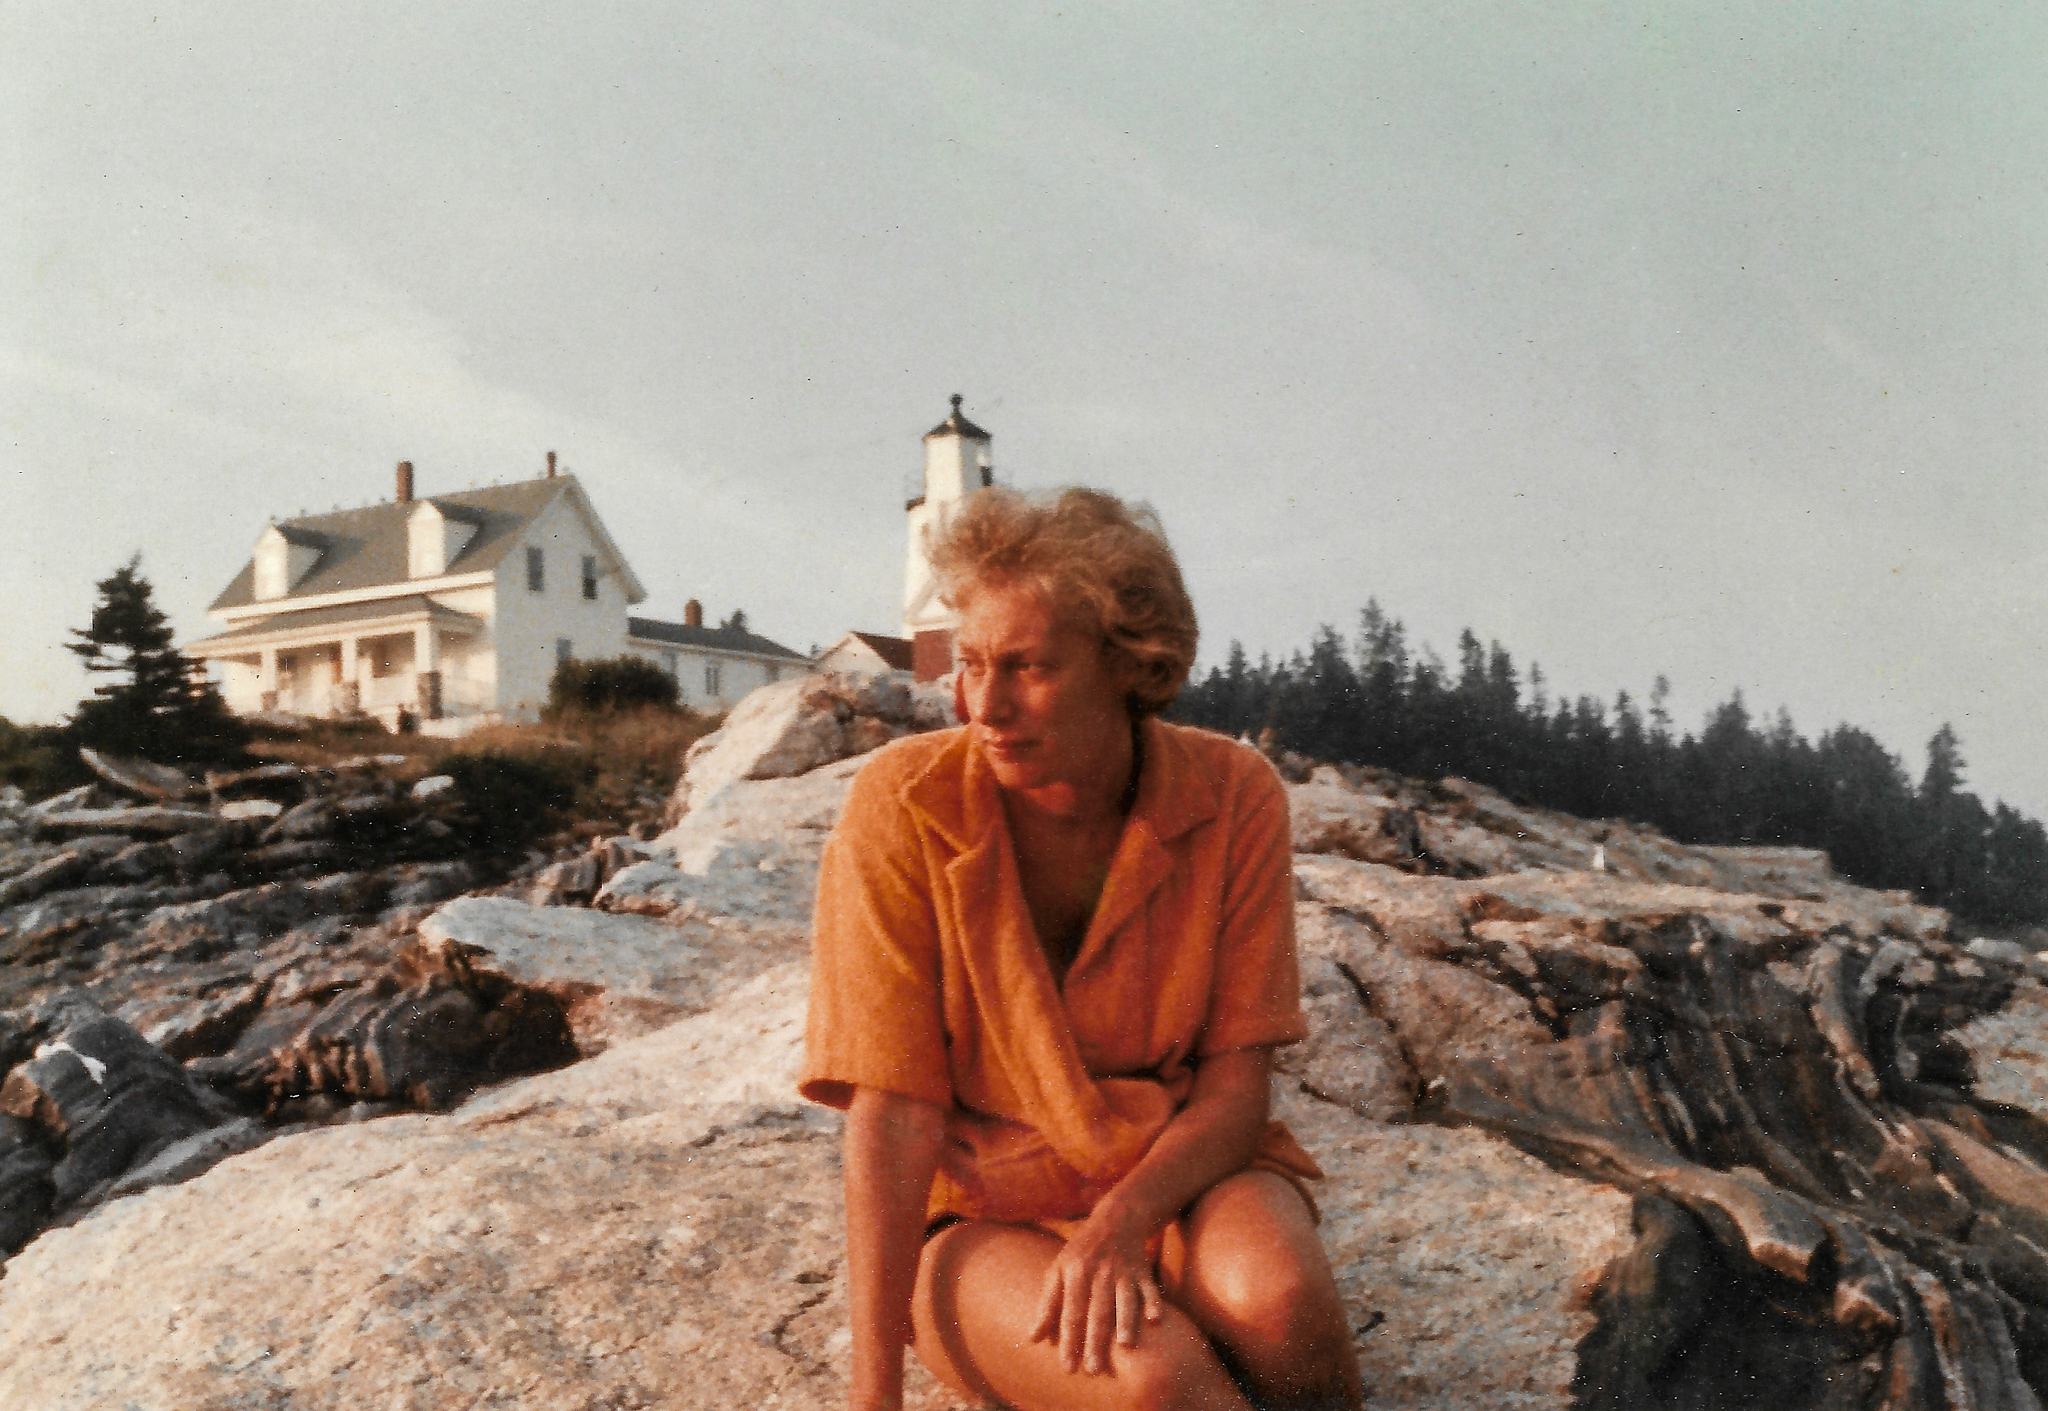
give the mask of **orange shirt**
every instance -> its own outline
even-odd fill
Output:
[[[1139,788],[1093,918],[1063,982],[1056,984],[1025,901],[995,777],[965,728],[912,737],[883,748],[859,773],[823,857],[817,901],[803,1096],[842,1109],[860,1085],[895,1092],[947,1108],[947,1135],[929,1213],[1024,1222],[1077,1219],[1131,1169],[1186,1100],[1199,1059],[1229,1050],[1294,1042],[1305,1036],[1294,944],[1289,812],[1283,786],[1261,755],[1219,735],[1149,719],[1143,727]],[[1277,1121],[1263,1135],[1256,1164],[1302,1179],[1322,1174]]]

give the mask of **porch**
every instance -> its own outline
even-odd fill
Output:
[[[494,686],[484,620],[421,597],[282,615],[191,644],[186,654],[215,666],[229,707],[241,713],[280,711],[317,718],[369,714],[391,727],[481,715],[494,709]]]

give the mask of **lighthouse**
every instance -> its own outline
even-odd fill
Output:
[[[950,415],[923,436],[924,463],[922,493],[907,502],[907,548],[902,635],[912,643],[913,672],[917,680],[933,680],[952,670],[952,640],[958,617],[938,596],[927,553],[928,536],[939,531],[968,496],[991,485],[990,434],[967,419],[961,410],[962,396],[952,395]]]

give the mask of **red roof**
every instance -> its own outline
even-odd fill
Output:
[[[893,670],[911,671],[913,661],[912,644],[908,639],[872,633],[855,631],[847,634],[870,648]]]

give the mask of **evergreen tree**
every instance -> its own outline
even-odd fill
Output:
[[[1944,723],[1927,744],[1927,764],[1918,790],[1923,803],[1938,805],[1948,801],[1960,793],[1964,782],[1966,765],[1961,752],[1959,739],[1950,724]]]
[[[1697,737],[1674,730],[1668,679],[1657,675],[1646,704],[1622,690],[1609,706],[1596,697],[1559,695],[1536,666],[1522,683],[1506,650],[1463,632],[1452,668],[1425,643],[1411,650],[1402,624],[1371,600],[1361,612],[1350,656],[1328,626],[1281,664],[1264,654],[1254,669],[1240,644],[1175,706],[1179,718],[1271,741],[1317,758],[1379,766],[1416,777],[1455,775],[1489,784],[1518,799],[1588,817],[1619,816],[1651,823],[1682,841],[1779,843],[1823,849],[1843,875],[1870,886],[1916,888],[1930,901],[1987,924],[2028,924],[2048,920],[2048,829],[2000,804],[1990,811],[1967,789],[1961,744],[1947,725],[1929,742],[1927,767],[1917,786],[1899,761],[1866,732],[1842,725],[1809,743],[1784,709],[1755,719],[1739,690],[1709,712]]]
[[[87,628],[73,630],[67,649],[81,657],[89,673],[105,678],[76,710],[67,728],[72,739],[82,746],[173,762],[214,762],[237,758],[247,737],[239,721],[229,713],[212,683],[176,649],[169,621],[154,602],[152,586],[139,570],[139,554],[97,584],[98,596]]]
[[[1215,678],[1216,698],[1211,706],[1217,717],[1214,723],[1216,727],[1241,736],[1252,728],[1257,711],[1255,699],[1257,684],[1242,643],[1233,639],[1221,675]]]
[[[1314,757],[1330,759],[1354,759],[1358,752],[1358,682],[1340,636],[1327,624],[1318,627],[1302,670],[1300,688],[1304,694],[1304,743],[1297,747]]]
[[[1958,738],[1951,725],[1944,723],[1926,745],[1927,763],[1916,795],[1922,817],[1920,885],[1944,904],[1965,882],[1970,856],[1977,851],[1990,822],[1975,796],[1964,791],[1966,765]]]
[[[1668,709],[1671,688],[1669,680],[1661,673],[1654,678],[1650,700],[1648,717],[1652,742],[1661,750],[1668,749],[1672,741],[1672,719]]]
[[[1649,793],[1648,784],[1652,776],[1651,745],[1632,695],[1624,689],[1617,692],[1613,706],[1612,785],[1604,812],[1631,818],[1648,818]]]
[[[1387,616],[1371,599],[1361,613],[1356,649],[1359,704],[1353,737],[1356,742],[1355,762],[1393,767],[1405,757],[1413,736],[1408,691],[1409,658],[1403,624]]]

